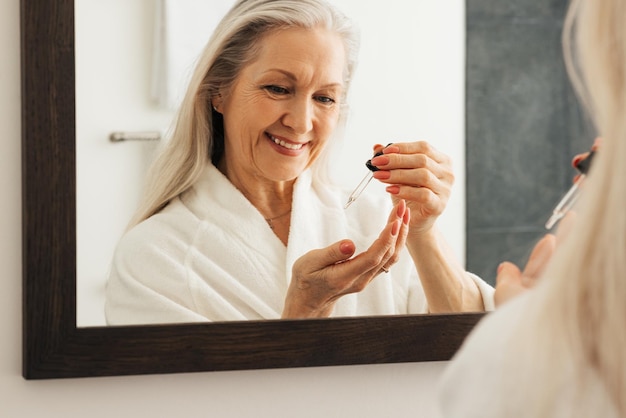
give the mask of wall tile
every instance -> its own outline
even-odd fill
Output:
[[[595,135],[574,94],[564,66],[561,39],[565,1],[538,1],[512,2],[468,1],[467,32],[466,126],[467,212],[467,267],[493,276],[495,267],[510,256],[523,256],[519,249],[535,243],[537,237],[547,232],[543,226],[556,204],[571,184],[575,171],[571,166],[571,157],[589,148]],[[524,13],[537,19],[520,19],[519,15]],[[545,18],[553,13],[559,18]],[[514,260],[524,264],[526,259]]]
[[[564,16],[568,1],[566,0],[521,0],[513,1],[491,0],[468,0],[466,3],[467,13],[468,17],[474,20],[500,18],[508,19],[515,18],[530,18],[534,19],[543,18],[555,18],[560,20]]]

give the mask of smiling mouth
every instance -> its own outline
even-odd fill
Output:
[[[305,144],[301,143],[295,144],[297,143],[291,143],[277,138],[269,134],[267,134],[270,139],[276,144],[287,149],[292,150],[300,150]]]

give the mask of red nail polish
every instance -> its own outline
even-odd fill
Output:
[[[406,203],[403,198],[398,204],[398,208],[396,210],[396,215],[398,218],[402,218],[403,217],[406,210]]]
[[[400,148],[397,146],[393,145],[389,145],[383,149],[383,153],[386,154],[394,153],[398,153],[400,152]]]
[[[378,156],[371,159],[371,164],[377,167],[386,165],[390,163],[389,157],[380,155],[382,156]]]
[[[400,223],[399,221],[395,221],[392,227],[392,231],[391,232],[393,236],[396,236],[398,234],[400,227]]]
[[[378,179],[383,180],[389,179],[391,177],[391,173],[388,171],[378,170],[380,171],[375,171],[373,174],[374,178]]]
[[[398,194],[400,189],[399,186],[395,186],[395,185],[393,186],[389,186],[385,189],[388,193],[393,194]]]
[[[344,242],[340,244],[340,251],[344,254],[351,254],[353,250],[353,247],[351,243],[347,242]]]

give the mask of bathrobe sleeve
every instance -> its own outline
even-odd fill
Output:
[[[175,199],[167,208],[130,230],[119,243],[115,253],[107,285],[105,311],[107,322],[112,325],[272,319],[280,319],[287,285],[284,258],[285,249],[261,217],[257,220],[248,218],[237,222],[232,213],[216,210],[225,225],[237,225],[237,228],[225,228],[220,221],[212,222],[199,218],[179,199]],[[256,225],[261,231],[254,231]]]
[[[262,216],[250,203],[214,166],[210,165],[192,188],[170,202],[163,210],[129,230],[122,238],[116,247],[106,289],[105,313],[107,322],[112,325],[187,322],[280,319],[288,282],[285,258],[286,248],[275,235]]]
[[[180,230],[173,230],[164,219],[169,215],[157,215],[128,232],[122,239],[117,246],[107,284],[105,311],[108,325],[178,323],[208,321],[198,313],[187,280],[188,276],[184,262],[188,242]]]

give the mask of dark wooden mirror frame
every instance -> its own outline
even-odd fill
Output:
[[[238,322],[157,326],[76,328],[76,232],[74,0],[58,0],[47,2],[21,0],[23,247],[23,376],[27,379],[37,379],[276,368],[449,360],[483,314],[417,315],[289,321]]]

